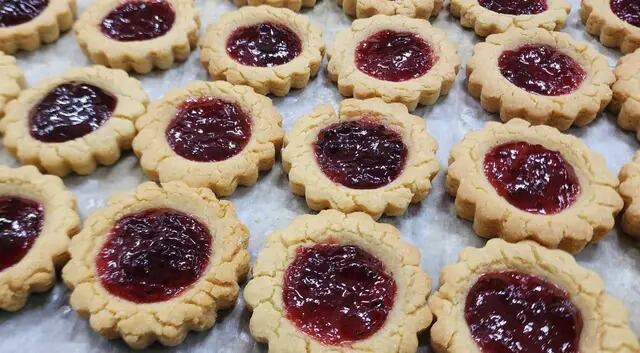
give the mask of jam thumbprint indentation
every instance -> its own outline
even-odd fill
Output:
[[[96,267],[102,286],[109,292],[114,295],[136,303],[150,303],[168,300],[177,296],[196,282],[202,275],[208,266],[212,244],[212,238],[208,228],[194,217],[172,209],[150,209],[138,213],[127,215],[117,220],[96,258]]]
[[[44,221],[44,209],[38,202],[19,197],[4,196],[0,198],[0,272],[12,266],[20,261],[28,252],[35,242],[42,229]]]
[[[49,4],[49,0],[0,0],[0,28],[16,26],[30,21],[41,14]]]
[[[227,52],[234,60],[243,65],[258,67],[271,67],[286,64],[298,56],[302,51],[302,42],[299,36],[291,29],[287,25],[269,22],[265,22],[253,25],[241,27],[233,31],[227,40],[226,47]]]
[[[610,5],[611,9],[616,16],[626,22],[636,27],[640,27],[640,0],[611,0]]]
[[[125,42],[150,40],[164,35],[173,27],[176,16],[175,12],[171,5],[165,0],[131,0],[123,3],[118,6],[103,18],[100,27],[103,34],[112,39]]]
[[[512,15],[533,15],[541,13],[547,10],[547,0],[479,0],[479,4],[483,7],[498,13]]]
[[[298,249],[297,255],[286,271],[284,278],[283,299],[287,316],[300,330],[326,344],[337,345],[366,339],[379,330],[384,324],[394,304],[396,293],[396,282],[386,270],[384,264],[373,256],[356,246],[332,244],[318,244],[311,247],[302,247]]]

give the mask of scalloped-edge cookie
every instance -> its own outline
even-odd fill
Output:
[[[443,7],[443,0],[401,0],[389,1],[367,0],[336,0],[338,5],[342,8],[345,13],[353,17],[360,18],[365,18],[377,15],[401,15],[414,18],[427,19],[437,16]]]
[[[8,102],[16,98],[22,89],[26,87],[26,82],[22,71],[17,64],[16,59],[12,56],[6,55],[0,51],[0,120],[4,115],[5,106],[6,106]]]
[[[601,43],[608,47],[620,48],[623,53],[631,53],[640,47],[640,23],[636,22],[635,25],[618,16],[612,9],[612,3],[618,3],[620,7],[617,11],[625,11],[625,4],[633,6],[634,1],[614,0],[582,0],[581,3],[580,15],[588,33],[598,37]],[[636,13],[636,20],[638,18]]]
[[[266,5],[274,7],[285,8],[298,12],[303,8],[311,8],[315,6],[317,1],[315,0],[234,0],[234,4],[237,6],[255,6]]]
[[[75,195],[66,190],[61,179],[55,176],[41,174],[34,166],[27,166],[14,169],[0,165],[0,215],[3,221],[0,227],[0,237],[2,244],[0,251],[0,310],[17,311],[25,305],[30,292],[44,292],[52,287],[56,278],[56,268],[64,264],[68,258],[67,249],[70,237],[78,231],[80,219],[76,209]]]
[[[217,311],[233,306],[239,293],[238,281],[245,276],[249,269],[248,230],[237,218],[233,205],[227,201],[218,201],[211,190],[203,188],[191,188],[180,182],[165,183],[160,186],[152,182],[142,184],[133,192],[116,194],[109,199],[106,206],[88,217],[81,232],[73,238],[69,248],[71,259],[62,271],[65,284],[71,289],[70,304],[82,317],[88,317],[91,327],[101,335],[110,339],[120,337],[132,348],[145,348],[157,340],[164,345],[176,345],[182,342],[190,330],[204,330],[214,326]]]
[[[201,52],[200,61],[215,80],[225,80],[233,84],[248,85],[261,94],[273,94],[277,96],[284,96],[293,88],[304,88],[312,77],[319,71],[325,49],[321,30],[309,21],[307,17],[285,8],[279,8],[264,5],[255,7],[249,6],[224,14],[217,23],[209,25],[199,44]],[[272,46],[266,50],[254,49],[262,46]]]
[[[184,88],[171,91],[162,99],[150,104],[146,114],[135,121],[139,132],[133,142],[133,150],[139,157],[143,172],[153,180],[164,182],[180,180],[193,187],[209,187],[219,196],[227,196],[233,193],[238,185],[250,186],[256,183],[259,171],[269,170],[274,163],[276,150],[280,148],[284,133],[282,129],[282,117],[273,106],[270,99],[254,92],[252,88],[245,86],[236,86],[224,81],[209,82],[195,81]],[[224,126],[220,130],[214,126]]]
[[[330,79],[338,84],[341,95],[362,99],[376,97],[380,97],[387,102],[397,102],[405,104],[409,110],[414,110],[418,103],[427,105],[434,104],[441,95],[447,94],[457,74],[460,62],[456,46],[449,41],[445,32],[431,26],[427,21],[399,16],[390,16],[378,15],[370,18],[355,20],[350,28],[338,33],[334,46],[328,52],[329,61],[328,70]],[[397,61],[397,57],[407,58]]]
[[[620,184],[618,188],[619,193],[624,200],[625,208],[622,215],[622,228],[624,232],[636,238],[640,238],[640,151],[635,154],[632,161],[624,165],[621,169],[619,175]]]
[[[5,115],[0,122],[0,130],[4,135],[4,147],[23,164],[34,165],[48,173],[63,176],[72,172],[82,175],[87,175],[93,172],[98,165],[112,165],[120,158],[121,150],[128,150],[136,133],[134,121],[145,112],[148,98],[141,83],[120,70],[109,69],[101,66],[72,69],[60,75],[47,79],[33,87],[22,91],[18,98],[10,102],[6,108]]]
[[[615,78],[606,58],[590,45],[585,42],[574,40],[567,33],[551,32],[543,29],[515,30],[489,36],[486,41],[475,46],[473,55],[467,64],[468,90],[473,97],[479,98],[483,108],[492,113],[499,112],[501,120],[507,121],[513,118],[522,118],[534,124],[547,124],[562,130],[568,129],[571,125],[583,126],[593,121],[611,100],[612,94],[610,87]],[[540,72],[534,71],[538,67]]]
[[[602,239],[614,225],[614,218],[624,205],[616,190],[618,179],[609,170],[603,157],[593,152],[578,138],[561,133],[554,128],[542,125],[532,126],[522,119],[514,119],[505,124],[494,122],[487,123],[483,129],[468,133],[461,143],[453,147],[450,156],[446,184],[447,192],[455,197],[455,210],[461,218],[473,221],[473,228],[478,235],[485,238],[499,237],[511,242],[515,242],[530,239],[550,248],[559,248],[575,254],[588,244]]]
[[[252,335],[259,341],[268,343],[269,353],[297,352],[414,353],[418,346],[417,334],[427,328],[432,318],[426,302],[431,286],[431,280],[420,268],[420,254],[418,249],[401,240],[399,229],[389,225],[375,222],[365,213],[344,214],[335,210],[327,210],[315,215],[300,216],[285,228],[272,234],[258,256],[252,271],[253,276],[244,290],[245,301],[253,312],[249,324]],[[314,290],[304,284],[305,276],[314,276],[312,282],[325,290]],[[342,301],[331,301],[333,294],[343,288]],[[344,281],[350,284],[331,288],[332,283]],[[341,318],[348,318],[350,324],[341,326]],[[359,314],[358,308],[370,311]],[[325,335],[330,329],[332,334]],[[347,270],[351,275],[345,276]]]
[[[341,102],[338,113],[329,105],[320,105],[309,114],[298,119],[293,128],[285,134],[285,146],[282,151],[283,168],[288,175],[290,188],[294,194],[305,196],[308,206],[315,210],[331,208],[346,212],[363,211],[377,219],[383,214],[394,216],[403,214],[409,205],[424,200],[431,188],[431,181],[440,169],[436,157],[437,141],[428,134],[423,118],[409,114],[404,105],[397,103],[387,104],[377,97],[366,100],[346,99]]]
[[[618,115],[617,120],[618,125],[623,129],[635,132],[638,139],[640,139],[640,49],[632,53],[622,57],[614,71],[616,78],[616,82],[612,85],[613,98],[608,108]]]
[[[156,68],[165,70],[171,68],[175,62],[186,60],[197,44],[199,25],[199,15],[191,0],[97,0],[82,14],[74,26],[74,30],[78,42],[83,51],[94,63],[113,68],[145,74]]]

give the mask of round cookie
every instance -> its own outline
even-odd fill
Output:
[[[637,1],[633,0],[582,0],[581,3],[580,15],[588,33],[598,37],[602,44],[609,47],[619,48],[624,53],[630,53],[640,47],[640,7]]]
[[[636,238],[640,238],[640,194],[639,190],[640,180],[640,152],[636,152],[633,160],[623,166],[620,171],[619,176],[620,184],[618,190],[624,201],[625,207],[622,217],[622,228],[624,232]]]
[[[0,52],[0,120],[4,115],[5,106],[6,106],[8,102],[16,98],[22,89],[26,87],[26,82],[22,71],[18,66],[15,58]]]
[[[640,138],[640,50],[637,50],[633,53],[622,57],[614,71],[616,77],[616,81],[612,87],[613,94],[613,98],[609,106],[610,110],[617,114],[617,123],[621,128],[635,132],[639,140]]]

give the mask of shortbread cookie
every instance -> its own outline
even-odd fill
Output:
[[[487,238],[498,237],[514,242],[530,239],[550,248],[559,248],[576,254],[590,243],[600,240],[614,225],[615,216],[621,209],[624,203],[616,191],[618,181],[614,174],[608,170],[605,160],[599,155],[589,150],[587,146],[577,138],[547,126],[533,126],[520,119],[514,119],[505,124],[490,122],[481,130],[468,133],[462,142],[452,148],[446,182],[447,191],[455,198],[456,213],[462,218],[473,221],[473,228],[479,236]]]
[[[381,15],[400,15],[423,19],[428,19],[433,16],[437,16],[443,7],[443,0],[398,0],[390,1],[368,0],[336,0],[338,5],[342,7],[345,13],[356,18],[365,18],[380,14]]]
[[[244,290],[245,301],[251,310],[250,331],[257,341],[268,343],[269,353],[301,352],[370,353],[415,353],[418,346],[417,333],[427,328],[432,318],[426,302],[432,285],[429,277],[420,270],[420,254],[418,249],[401,240],[399,231],[393,226],[375,222],[364,213],[344,214],[333,209],[316,214],[297,217],[287,228],[273,233],[260,253],[253,268],[253,277]]]
[[[525,30],[514,30],[487,37],[486,41],[475,46],[474,53],[467,66],[468,88],[471,95],[480,99],[483,108],[491,113],[499,112],[503,122],[518,117],[535,124],[547,124],[562,130],[568,129],[571,125],[583,126],[591,122],[610,102],[612,95],[610,87],[615,78],[606,58],[590,45],[584,42],[574,40],[568,34],[557,32],[550,32],[543,29]]]
[[[301,8],[310,8],[315,6],[317,0],[234,0],[235,6],[255,6],[266,5],[274,7],[284,7],[297,12],[301,10]]]
[[[82,175],[92,174],[98,164],[111,165],[119,159],[121,150],[129,149],[136,132],[134,120],[144,113],[148,98],[140,82],[128,76],[124,71],[108,69],[101,66],[93,67],[72,69],[61,75],[46,80],[34,87],[23,91],[17,98],[8,104],[5,117],[0,122],[0,130],[4,135],[4,147],[22,163],[34,165],[51,174],[64,176],[72,172]]]
[[[617,80],[612,87],[613,93],[613,98],[609,107],[610,110],[618,114],[617,120],[618,124],[621,128],[635,132],[638,139],[640,139],[640,49],[631,54],[629,54],[621,58],[614,72]]]
[[[446,94],[451,87],[458,71],[460,60],[458,56],[456,46],[449,41],[445,32],[431,26],[427,21],[399,16],[390,16],[378,15],[371,18],[354,21],[351,27],[339,33],[334,46],[328,53],[329,61],[328,67],[329,77],[337,83],[342,95],[362,99],[376,97],[380,97],[387,102],[397,102],[405,104],[409,110],[414,110],[418,104],[434,104],[440,95]]]
[[[22,71],[18,66],[15,58],[0,52],[0,120],[4,115],[5,106],[8,102],[16,98],[22,89],[26,87],[26,82]]]
[[[17,311],[25,305],[30,292],[42,292],[52,288],[56,278],[56,268],[64,264],[68,258],[67,248],[70,236],[74,235],[79,228],[80,220],[76,209],[75,198],[72,193],[66,190],[61,179],[50,175],[42,175],[35,167],[27,166],[14,169],[4,166],[0,167],[0,310]]]
[[[599,39],[605,46],[619,48],[624,53],[630,53],[640,47],[640,4],[635,0],[582,0],[581,5],[580,15],[587,31],[591,34],[599,37]]]
[[[512,244],[496,239],[488,242],[484,248],[467,248],[461,253],[458,263],[445,267],[440,277],[440,288],[429,300],[429,305],[437,320],[431,329],[431,344],[437,353],[551,352],[558,353],[640,353],[640,345],[637,338],[629,326],[629,319],[627,311],[623,304],[607,293],[602,280],[597,274],[578,265],[572,256],[562,251],[546,249],[533,242],[528,241]]]
[[[248,231],[238,220],[232,204],[227,201],[218,201],[211,190],[192,188],[183,183],[175,182],[159,185],[149,182],[139,186],[135,192],[118,194],[110,199],[105,207],[92,214],[85,222],[83,229],[72,241],[70,247],[71,260],[63,269],[63,279],[71,291],[70,304],[80,315],[88,317],[92,329],[108,338],[122,337],[132,348],[145,348],[156,340],[165,345],[176,345],[182,342],[189,330],[206,330],[214,325],[217,311],[234,305],[239,291],[238,280],[244,277],[249,268]]]
[[[283,97],[293,88],[301,88],[307,85],[311,76],[317,75],[324,53],[324,44],[320,29],[311,23],[306,16],[298,14],[286,8],[278,8],[264,5],[256,7],[244,7],[238,10],[224,14],[218,22],[210,25],[200,42],[202,64],[214,79],[228,81],[233,84],[251,85],[259,94],[272,94]]]
[[[238,185],[253,185],[257,180],[259,171],[269,170],[273,165],[276,151],[281,147],[283,136],[282,117],[273,106],[269,98],[255,93],[250,87],[233,85],[223,81],[210,82],[194,81],[185,88],[171,91],[161,100],[151,103],[146,114],[135,122],[139,132],[133,142],[133,149],[139,157],[143,172],[153,180],[164,182],[180,180],[191,186],[211,188],[219,196],[231,195]]]
[[[620,184],[618,190],[624,201],[625,209],[622,218],[622,227],[625,233],[635,237],[640,238],[640,151],[635,153],[635,155],[632,161],[624,165],[620,171],[619,176]]]
[[[377,98],[365,100],[348,99],[342,101],[337,114],[330,105],[319,105],[309,115],[299,118],[294,126],[285,136],[285,147],[282,152],[283,167],[289,178],[289,185],[293,193],[305,197],[309,207],[315,210],[331,208],[348,213],[358,211],[366,212],[376,219],[383,214],[394,216],[404,214],[409,204],[422,201],[431,189],[431,181],[440,169],[436,158],[437,142],[427,133],[425,124],[422,118],[408,113],[406,107],[398,103],[388,104]]]
[[[110,67],[145,74],[156,68],[168,69],[177,61],[185,61],[197,44],[199,24],[199,16],[191,0],[96,0],[80,17],[73,28],[79,44],[83,51],[94,63]]]

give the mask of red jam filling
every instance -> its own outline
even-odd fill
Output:
[[[198,280],[208,266],[212,243],[210,232],[206,226],[191,216],[172,209],[152,209],[124,216],[116,222],[96,258],[96,268],[103,287],[109,292],[114,295],[136,303],[150,303],[168,300],[180,294]]]
[[[581,314],[570,300],[568,293],[542,278],[516,271],[507,271],[483,274],[468,292],[465,308],[465,318],[474,339],[483,353],[578,353],[580,336],[583,325]]]
[[[49,0],[0,0],[0,28],[7,27],[16,26],[30,21],[42,13],[49,3]]]
[[[640,0],[611,0],[610,5],[611,9],[615,15],[624,21],[636,27],[640,27]]]
[[[94,131],[110,118],[117,104],[117,98],[98,87],[89,84],[70,82],[58,86],[51,90],[31,111],[29,117],[30,133],[33,138],[43,142],[66,142],[84,136]]]
[[[479,0],[479,4],[483,7],[497,13],[513,15],[532,15],[541,13],[547,10],[547,0]]]
[[[111,11],[101,22],[101,30],[103,34],[112,39],[125,42],[150,40],[164,35],[172,28],[176,17],[175,12],[171,5],[165,0],[131,0],[123,3]]]
[[[5,196],[0,198],[0,272],[12,266],[20,261],[29,251],[39,235],[44,223],[44,208],[38,203],[31,200],[18,197],[11,197]]]
[[[202,162],[212,162],[225,160],[237,154],[244,149],[251,137],[251,117],[236,104],[212,97],[202,97],[187,100],[180,105],[175,117],[168,126],[166,132],[167,141],[173,150],[179,155],[190,160]]]
[[[383,326],[394,303],[397,289],[394,280],[386,270],[384,264],[370,254],[357,247],[333,244],[318,244],[311,247],[300,247],[297,256],[287,269],[284,277],[283,300],[287,316],[300,330],[326,344],[339,345],[368,338]]]
[[[513,84],[529,92],[547,96],[555,96],[569,94],[576,90],[584,81],[586,74],[582,66],[569,56],[548,45],[536,44],[527,44],[516,49],[504,51],[499,58],[499,67],[503,76]]]
[[[486,176],[499,195],[506,199],[512,205],[524,211],[537,214],[555,214],[571,206],[579,196],[581,189],[579,181],[573,168],[562,156],[559,152],[550,150],[538,144],[530,144],[526,142],[509,142],[494,147],[484,157],[484,171]]]
[[[323,173],[333,181],[353,189],[374,189],[389,184],[400,175],[404,167],[407,155],[407,148],[399,134],[377,121],[367,118],[361,118],[357,120],[345,121],[328,126],[319,132],[314,148],[316,159]]]
[[[298,35],[286,25],[269,22],[265,22],[250,26],[241,27],[233,31],[229,37],[226,44],[226,48],[228,55],[241,64],[249,66],[260,67],[271,67],[281,65],[289,62],[298,56],[302,51],[302,43]]]
[[[437,59],[429,43],[416,34],[408,32],[398,32],[391,30],[383,30],[372,35],[359,43],[355,51],[355,62],[358,69],[368,75],[380,80],[396,82],[404,81],[421,77],[429,71]]]

